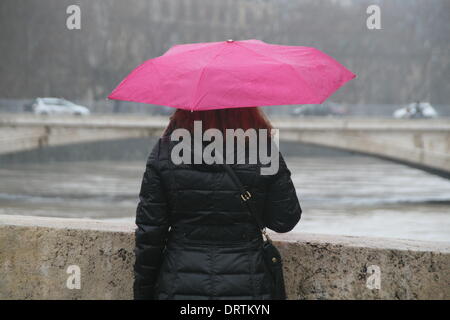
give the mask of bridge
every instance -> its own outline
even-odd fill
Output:
[[[369,155],[401,163],[445,177],[450,179],[450,118],[404,120],[380,118],[331,118],[319,117],[317,118],[297,118],[273,119],[274,127],[280,129],[280,139],[351,151]],[[30,114],[0,114],[0,154],[14,153],[38,148],[87,142],[143,137],[160,135],[168,123],[167,118],[138,115],[93,115],[85,117],[65,116],[41,116]]]

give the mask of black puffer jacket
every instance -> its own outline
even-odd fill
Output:
[[[142,182],[136,218],[136,253],[134,292],[135,299],[270,299],[271,281],[262,256],[262,237],[245,207],[241,201],[237,190],[231,179],[220,165],[175,165],[170,160],[170,154],[173,143],[166,138],[161,138],[149,156]],[[259,175],[259,165],[231,165],[242,182],[252,194],[253,206],[259,214],[267,227],[277,232],[288,232],[299,222],[301,210],[288,168],[280,154],[280,166],[276,175]]]

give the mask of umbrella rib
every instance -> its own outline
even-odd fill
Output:
[[[198,94],[198,88],[201,80],[202,80],[204,73],[206,69],[222,52],[226,47],[226,44],[209,62],[204,65],[201,71],[199,78],[195,87],[195,91],[193,95],[193,97],[191,101],[191,111],[195,110],[194,109],[194,107],[197,107],[198,101],[194,106],[194,103]]]
[[[171,48],[164,54],[157,58],[170,55],[175,55],[188,53],[194,51],[202,50],[202,49],[210,47],[219,43],[216,42],[216,43],[212,43],[201,48],[194,48],[190,49],[180,52],[174,53],[170,53],[170,49],[181,46],[185,45],[186,44],[182,44],[176,45]]]
[[[256,51],[252,49],[242,45],[243,44],[235,43],[238,45],[243,48],[248,50],[256,54],[283,64],[287,65],[293,70],[294,74],[298,77],[300,81],[306,85],[309,89],[311,93],[314,93],[314,91],[311,87],[301,76],[293,66],[289,63],[281,61],[275,58]]]

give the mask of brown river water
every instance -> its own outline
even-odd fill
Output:
[[[286,161],[292,172],[292,176],[303,210],[302,220],[292,232],[300,232],[442,241],[450,241],[450,181],[406,166],[364,156],[354,155],[336,157],[312,156],[306,157],[286,156]],[[138,194],[145,162],[141,161],[118,160],[112,161],[96,160],[91,161],[4,163],[0,166],[0,214],[11,214],[41,216],[101,219],[118,222],[133,222]]]

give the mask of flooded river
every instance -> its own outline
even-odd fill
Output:
[[[293,232],[300,232],[429,240],[442,241],[450,241],[450,181],[409,167],[365,156],[315,156],[303,157],[288,155],[286,160],[293,174],[293,178],[303,210],[302,220]],[[73,217],[99,219],[115,221],[134,221],[134,216],[140,184],[145,162],[141,161],[118,160],[114,161],[95,160],[91,161],[4,163],[0,166],[0,214],[12,214],[59,217]]]

